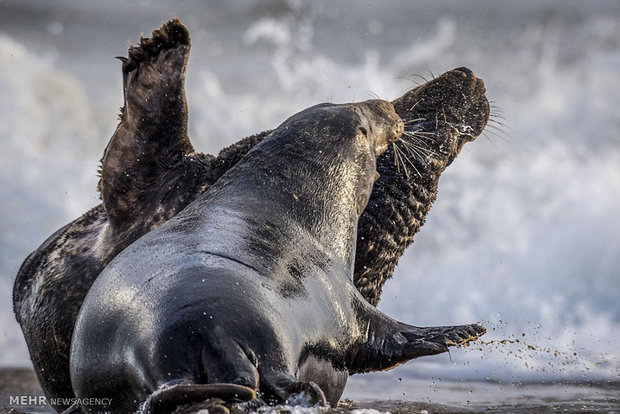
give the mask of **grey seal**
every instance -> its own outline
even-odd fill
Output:
[[[156,412],[162,398],[167,401],[166,410],[176,401],[180,405],[195,401],[201,390],[225,384],[257,391],[267,400],[292,402],[302,393],[311,404],[336,405],[350,374],[387,369],[414,358],[445,352],[449,346],[465,343],[486,332],[478,325],[421,328],[397,322],[376,309],[363,298],[353,284],[354,259],[359,217],[366,205],[376,177],[376,158],[401,136],[404,125],[388,101],[369,101],[357,104],[320,104],[292,116],[249,152],[215,184],[179,214],[130,245],[108,265],[93,284],[81,308],[73,336],[71,350],[71,382],[78,399],[115,396],[109,407],[85,406],[86,411],[130,412],[143,405],[145,412]],[[204,397],[213,398],[213,393],[205,392]]]
[[[70,398],[74,396],[69,379],[69,348],[77,314],[90,287],[98,275],[115,256],[140,237],[175,215],[214,183],[246,153],[272,131],[267,131],[244,139],[214,156],[195,152],[187,136],[187,110],[183,84],[190,48],[189,33],[178,20],[173,20],[131,49],[123,62],[125,104],[121,112],[121,121],[106,150],[102,161],[100,189],[104,202],[57,231],[25,260],[16,278],[13,295],[14,310],[27,342],[31,358],[41,385],[48,398]],[[369,202],[359,220],[354,282],[358,290],[373,306],[378,303],[383,285],[391,276],[400,257],[424,222],[436,196],[441,173],[455,158],[464,144],[481,134],[490,113],[483,82],[465,67],[444,74],[411,90],[393,102],[397,113],[405,122],[405,135],[378,158],[376,167],[380,174],[372,191]],[[407,152],[407,166],[397,162],[399,151],[409,151],[412,145],[417,148],[414,155]],[[159,151],[142,147],[141,142],[159,142]],[[121,180],[129,172],[130,180]],[[134,154],[141,154],[140,164]],[[61,411],[68,406],[56,406]]]

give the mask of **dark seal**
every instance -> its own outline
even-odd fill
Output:
[[[350,374],[386,369],[416,357],[446,352],[447,347],[475,339],[485,331],[480,325],[428,328],[419,328],[394,321],[369,304],[356,290],[352,279],[358,220],[367,202],[376,177],[376,157],[400,137],[404,126],[388,101],[369,101],[357,104],[315,106],[289,118],[202,195],[172,219],[136,241],[116,257],[97,278],[85,300],[76,323],[71,350],[71,380],[78,399],[114,396],[110,406],[82,408],[118,412],[136,411],[143,402],[147,412],[153,412],[164,394],[178,395],[179,405],[187,403],[188,389],[213,384],[230,384],[258,391],[269,400],[293,402],[302,392],[311,404],[336,405]]]
[[[16,316],[22,328],[34,367],[47,398],[70,398],[74,396],[69,379],[69,350],[74,324],[83,301],[90,287],[99,274],[112,259],[138,238],[171,218],[206,190],[272,131],[245,138],[214,156],[195,152],[187,136],[187,110],[183,85],[190,45],[187,30],[177,19],[154,31],[151,38],[141,39],[140,46],[130,48],[128,58],[123,58],[125,104],[121,111],[121,121],[110,141],[102,161],[100,188],[103,203],[56,232],[25,260],[16,278],[13,297]],[[405,122],[405,134],[376,161],[380,176],[371,192],[370,201],[359,220],[354,276],[355,286],[370,303],[377,305],[384,282],[390,278],[400,257],[422,225],[436,195],[440,175],[458,154],[464,144],[478,136],[486,124],[490,112],[483,83],[466,68],[459,68],[418,86],[393,102],[396,112]],[[66,409],[67,405],[57,405],[56,410]]]

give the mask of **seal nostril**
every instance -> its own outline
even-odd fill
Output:
[[[362,133],[363,135],[367,137],[368,135],[367,129],[363,127],[359,127],[359,129]]]
[[[468,77],[474,76],[473,75],[473,73],[469,68],[465,67],[460,67],[455,69],[454,70],[454,71],[458,71],[462,72]]]

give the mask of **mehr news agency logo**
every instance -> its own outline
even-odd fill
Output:
[[[69,398],[52,398],[48,400],[45,395],[13,395],[9,397],[9,406],[16,407],[23,407],[42,406],[53,405],[70,406],[74,405],[89,406],[101,406],[103,407],[111,405],[112,398],[75,398],[77,397]]]

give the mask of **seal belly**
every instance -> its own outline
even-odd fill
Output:
[[[342,320],[355,320],[352,314],[346,314],[337,306],[343,299],[339,297],[328,300],[327,295],[334,295],[319,285],[335,277],[316,267],[311,274],[305,274],[303,291],[321,292],[311,295],[284,297],[281,285],[290,277],[289,285],[298,282],[291,274],[264,274],[236,259],[230,259],[211,253],[182,252],[172,247],[164,248],[158,243],[144,248],[139,241],[132,249],[142,250],[141,258],[154,258],[153,246],[167,253],[164,260],[115,261],[111,269],[104,271],[91,290],[77,324],[76,332],[85,332],[83,336],[74,336],[72,347],[72,379],[77,395],[105,397],[123,391],[119,398],[120,406],[106,407],[115,410],[136,410],[133,401],[143,401],[163,385],[174,383],[234,383],[257,389],[260,381],[257,366],[276,367],[292,377],[324,384],[330,391],[329,401],[337,401],[349,373],[336,369],[325,359],[318,366],[308,344],[319,343],[329,347],[332,355],[345,349],[345,338],[351,338],[351,324],[342,324]],[[303,359],[304,369],[296,369]],[[333,380],[338,386],[332,390],[330,386]],[[343,289],[332,287],[337,293]]]

